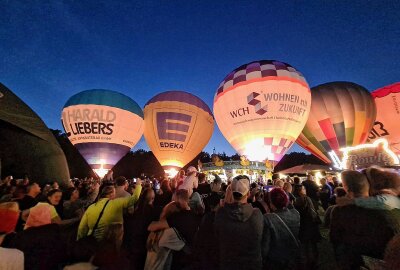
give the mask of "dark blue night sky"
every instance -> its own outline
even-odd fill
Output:
[[[0,81],[12,90],[37,112],[50,128],[61,129],[60,114],[63,106],[71,95],[86,89],[101,88],[119,91],[131,97],[142,106],[153,96],[160,92],[174,89],[188,91],[200,97],[212,108],[214,94],[221,80],[233,69],[252,60],[274,59],[289,63],[302,72],[311,87],[330,81],[344,80],[356,82],[371,90],[400,80],[400,1],[182,1],[36,1],[0,0]],[[217,129],[206,149],[209,153],[215,147],[218,152],[235,153]],[[134,148],[146,148],[144,139]],[[292,150],[301,150],[296,146]]]

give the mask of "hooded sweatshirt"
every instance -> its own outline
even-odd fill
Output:
[[[263,234],[263,226],[264,226],[262,213],[258,208],[254,208],[249,204],[241,204],[236,203],[232,204],[225,204],[225,206],[219,209],[215,218],[215,229],[219,244],[220,260],[220,269],[261,269],[262,265],[261,246]]]

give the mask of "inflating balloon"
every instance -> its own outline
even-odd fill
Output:
[[[143,133],[144,128],[143,113],[138,104],[130,98],[120,93],[108,90],[96,89],[81,92],[71,97],[64,106],[62,113],[62,122],[66,133],[71,143],[75,146],[91,167],[102,178],[139,140]]]
[[[145,127],[144,136],[148,145],[166,172],[172,176],[178,169],[183,167],[199,154],[206,145],[211,137],[214,126],[214,120],[211,112],[208,106],[199,98],[189,93],[181,91],[167,91],[157,95],[148,101],[144,108],[144,113]]]
[[[221,83],[214,98],[214,115],[219,128],[232,147],[241,155],[247,156],[249,160],[258,161],[269,160],[274,163],[279,162],[298,136],[306,123],[310,111],[311,97],[309,86],[300,72],[288,64],[282,62],[270,60],[263,60],[244,65],[229,73]]]
[[[398,155],[400,155],[400,122],[398,121],[400,114],[400,83],[396,83],[376,90],[371,94],[374,98],[377,109],[377,113],[376,120],[368,138],[369,141],[373,142],[380,138],[384,138],[388,140],[390,149]]]
[[[349,82],[331,82],[311,88],[312,99],[311,112],[306,125],[296,142],[301,146],[322,160],[327,163],[331,163],[330,153],[334,152],[337,156],[341,156],[340,149],[350,146],[355,146],[365,142],[376,118],[376,107],[371,94],[363,87],[357,84]]]

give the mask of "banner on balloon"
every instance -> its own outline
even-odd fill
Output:
[[[64,128],[69,139],[74,144],[83,143],[104,142],[118,144],[127,146],[130,149],[137,143],[132,140],[132,136],[135,132],[134,130],[135,124],[139,130],[141,128],[136,124],[143,118],[129,111],[118,108],[101,105],[89,105],[88,104],[65,107],[62,113],[62,120]]]

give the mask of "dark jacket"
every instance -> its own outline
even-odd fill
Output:
[[[219,269],[219,244],[216,238],[214,227],[215,217],[215,213],[216,212],[212,211],[205,214],[202,219],[200,226],[195,238],[195,243],[194,245],[196,257],[195,263],[196,265],[194,269],[200,269],[215,270]]]
[[[299,212],[300,216],[300,225],[299,238],[302,243],[310,242],[314,243],[319,241],[321,239],[321,235],[319,229],[320,220],[316,211],[310,198],[306,196],[307,197],[298,197],[294,204],[295,209]]]
[[[298,238],[300,226],[300,215],[296,209],[286,209],[272,213],[264,214],[264,235],[266,236],[263,241],[263,256],[264,266],[271,266],[267,268],[269,269],[272,267],[275,269],[295,269],[297,263],[299,258],[299,245]]]
[[[261,245],[262,241],[264,222],[263,217],[259,209],[255,209],[249,204],[241,204],[236,203],[232,204],[227,204],[217,211],[215,219],[215,227],[217,239],[219,243],[220,263],[220,270],[227,269],[246,269],[250,270],[255,269],[261,269],[262,267]]]
[[[318,196],[319,188],[315,181],[310,180],[306,180],[302,182],[302,184],[305,188],[306,190],[307,196],[313,200],[314,206],[317,210],[317,203],[319,199],[319,194]]]
[[[358,269],[362,262],[361,255],[365,255],[382,260],[385,248],[388,242],[395,234],[400,233],[400,209],[388,210],[379,210],[362,208],[354,205],[347,205],[345,206],[337,206],[332,210],[330,232],[330,239],[334,247],[337,260],[340,269]]]

